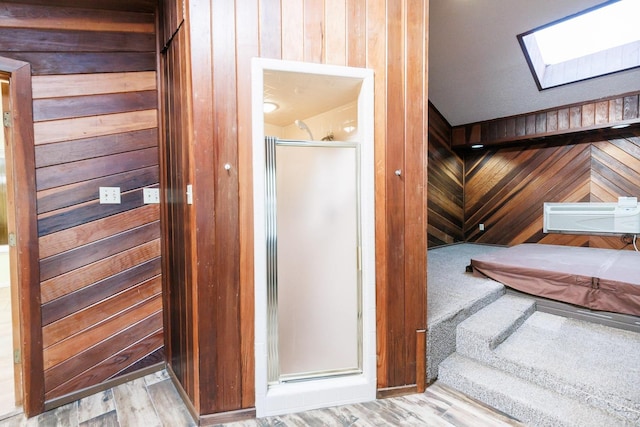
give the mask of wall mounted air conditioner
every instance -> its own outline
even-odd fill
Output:
[[[546,233],[587,234],[640,234],[640,208],[635,197],[621,197],[618,203],[544,203],[543,230]]]

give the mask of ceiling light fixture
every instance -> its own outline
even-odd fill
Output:
[[[263,112],[266,113],[270,113],[278,109],[279,108],[278,104],[269,101],[265,101],[263,104]]]
[[[470,147],[473,149],[480,149],[484,147],[484,145],[482,144],[475,144]]]
[[[628,123],[624,124],[620,124],[612,126],[611,125],[611,129],[620,129],[625,128],[630,126],[630,124]]]

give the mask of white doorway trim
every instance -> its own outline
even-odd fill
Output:
[[[258,417],[281,414],[337,405],[374,400],[376,396],[376,328],[375,285],[374,150],[373,106],[374,98],[373,71],[368,69],[258,58],[252,60],[252,112],[254,231],[255,293],[255,368],[256,412]],[[267,379],[267,314],[265,200],[265,174],[264,115],[263,111],[265,70],[313,74],[331,77],[347,77],[360,79],[362,83],[358,99],[358,140],[361,145],[361,169],[362,283],[363,365],[361,374],[277,384],[269,386]]]

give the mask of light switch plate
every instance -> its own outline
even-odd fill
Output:
[[[120,187],[99,187],[100,203],[103,204],[120,204],[121,202]]]
[[[159,189],[157,188],[143,188],[143,202],[146,204],[156,204],[160,203]]]

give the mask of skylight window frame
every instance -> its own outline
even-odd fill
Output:
[[[613,4],[621,0],[610,0],[579,12],[554,21],[517,35],[517,38],[537,87],[539,91],[584,81],[638,68],[640,68],[640,40],[629,44],[612,48],[555,64],[545,64],[538,48],[535,37],[527,37],[541,30],[575,18]],[[625,63],[625,54],[628,50],[632,52],[628,59]],[[620,61],[610,60],[611,56],[618,56]],[[633,51],[637,52],[634,58]]]

